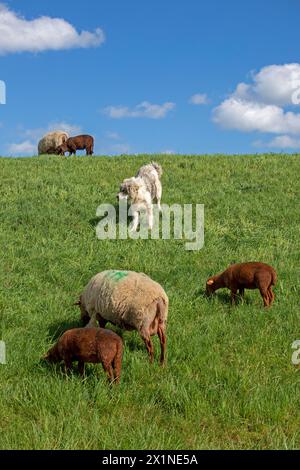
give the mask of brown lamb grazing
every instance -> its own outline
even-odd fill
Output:
[[[101,328],[77,328],[66,331],[58,341],[48,352],[43,358],[51,363],[56,363],[64,361],[67,372],[72,366],[72,361],[78,361],[78,370],[82,376],[84,373],[84,363],[101,363],[111,382],[119,383],[120,379],[123,350],[123,343],[121,338],[115,333],[110,330]]]
[[[86,154],[89,155],[93,155],[94,147],[94,139],[92,136],[88,135],[80,135],[78,136],[69,138],[66,142],[61,145],[57,148],[57,154],[60,155],[64,155],[68,151],[70,155],[75,154],[76,156],[76,151],[79,150],[86,150]]]
[[[247,263],[235,264],[231,266],[221,274],[209,278],[206,285],[206,293],[210,295],[220,288],[227,288],[231,290],[231,303],[234,304],[237,298],[237,290],[243,298],[245,289],[259,289],[264,302],[264,306],[267,307],[271,306],[274,301],[275,296],[272,290],[272,286],[275,286],[277,279],[276,271],[269,265],[259,262],[249,262]]]

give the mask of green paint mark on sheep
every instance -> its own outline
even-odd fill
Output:
[[[122,280],[127,277],[129,273],[126,271],[110,271],[107,273],[107,277],[111,280],[115,282],[118,282]]]

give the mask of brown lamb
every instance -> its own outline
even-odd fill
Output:
[[[67,151],[70,155],[75,154],[76,156],[76,151],[79,150],[86,150],[86,154],[89,155],[93,155],[94,147],[94,139],[92,136],[88,135],[79,135],[79,136],[68,138],[66,142],[61,145],[57,148],[57,154],[62,155],[64,155]]]
[[[249,262],[247,263],[235,264],[231,266],[222,273],[208,279],[206,286],[206,294],[211,295],[217,290],[221,288],[227,288],[231,290],[231,303],[235,304],[237,297],[237,291],[243,298],[245,289],[259,289],[265,307],[271,306],[274,301],[275,296],[272,290],[272,286],[275,286],[277,279],[276,271],[269,265],[259,262]]]
[[[77,328],[66,331],[58,341],[48,352],[43,358],[51,363],[56,363],[64,361],[67,372],[72,366],[72,361],[78,361],[78,369],[80,374],[84,375],[84,363],[102,363],[104,370],[108,375],[111,382],[119,383],[121,372],[123,349],[123,343],[121,338],[115,333],[110,330],[101,328]]]

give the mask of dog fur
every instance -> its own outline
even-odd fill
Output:
[[[156,201],[158,206],[159,211],[161,211],[162,186],[160,180],[163,172],[161,166],[153,161],[152,163],[141,167],[136,176],[128,179],[125,179],[121,185],[119,194],[117,196],[117,200],[130,200],[131,204],[131,211],[133,219],[130,229],[134,231],[138,230],[140,210],[146,210],[148,223],[148,228],[153,229],[153,202]]]

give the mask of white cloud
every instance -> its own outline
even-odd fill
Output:
[[[300,148],[300,138],[294,138],[290,136],[286,135],[281,135],[274,138],[269,142],[256,141],[254,144],[257,147],[264,147],[282,149],[296,149]]]
[[[166,155],[172,155],[177,153],[173,150],[171,149],[167,149],[165,150],[164,150],[160,153]]]
[[[31,141],[27,140],[26,141],[16,144],[10,144],[8,147],[8,149],[9,153],[14,154],[21,154],[25,155],[30,154],[32,155],[36,153],[37,151],[37,147]]]
[[[103,31],[99,28],[92,32],[85,31],[79,32],[69,23],[63,19],[59,18],[52,18],[45,16],[32,20],[28,20],[11,10],[4,4],[0,2],[0,54],[5,54],[19,52],[39,52],[47,50],[56,50],[76,48],[84,48],[100,46],[104,42],[105,38]]]
[[[111,132],[109,131],[105,133],[106,138],[107,138],[111,140],[119,140],[121,138],[119,134],[115,132]]]
[[[162,105],[152,104],[146,101],[144,101],[131,109],[127,107],[123,106],[108,106],[103,110],[105,114],[111,118],[115,119],[126,118],[134,118],[143,117],[147,118],[156,119],[164,118],[168,112],[175,108],[175,103],[169,102],[163,103]]]
[[[46,133],[51,132],[57,130],[66,131],[69,135],[73,136],[81,133],[83,131],[82,130],[81,126],[74,124],[70,124],[66,122],[62,122],[50,123],[47,127],[43,128],[39,128],[29,129],[21,131],[21,134],[26,137],[27,137],[36,141],[40,140]]]
[[[245,132],[251,132],[255,131],[271,133],[290,133],[295,134],[300,133],[300,115],[292,112],[286,112],[281,108],[275,105],[268,105],[261,103],[252,101],[248,101],[233,97],[227,99],[215,109],[213,118],[216,123],[227,129],[233,129]]]
[[[258,97],[265,103],[271,103],[280,106],[290,105],[294,104],[292,97],[295,91],[300,88],[300,64],[296,63],[290,63],[292,64],[278,65],[271,65],[263,68],[255,75],[253,75],[254,84],[253,89],[254,94]]]
[[[300,90],[300,64],[296,63],[280,65],[272,65],[264,67],[257,73],[252,73],[252,77],[253,83],[249,84],[242,82],[238,84],[234,92],[231,96],[241,100],[260,102],[266,104],[271,104],[279,106],[284,106],[296,104],[300,104],[300,102],[296,103],[294,97]]]
[[[195,94],[191,96],[189,100],[189,103],[195,105],[201,105],[208,104],[209,101],[207,95],[205,94]]]
[[[67,132],[70,136],[74,136],[79,134],[83,131],[82,130],[81,126],[75,124],[71,124],[64,122],[56,122],[58,123],[53,123],[49,124],[48,128],[48,132],[49,131],[61,130]]]
[[[40,128],[36,128],[34,129],[27,129],[25,130],[21,129],[20,131],[20,135],[27,137],[31,139],[38,140],[46,133],[45,130],[45,129]]]
[[[115,144],[110,147],[110,152],[112,152],[118,154],[128,154],[130,151],[130,146],[127,144]]]
[[[297,103],[297,97],[300,93],[300,64],[286,64],[284,65],[273,65],[262,68],[257,74],[252,74],[253,83],[249,84],[243,83],[239,83],[234,92],[215,109],[213,113],[213,120],[221,126],[227,129],[233,129],[245,132],[260,132],[280,134],[300,134],[300,114],[290,111],[286,111],[283,107]]]

